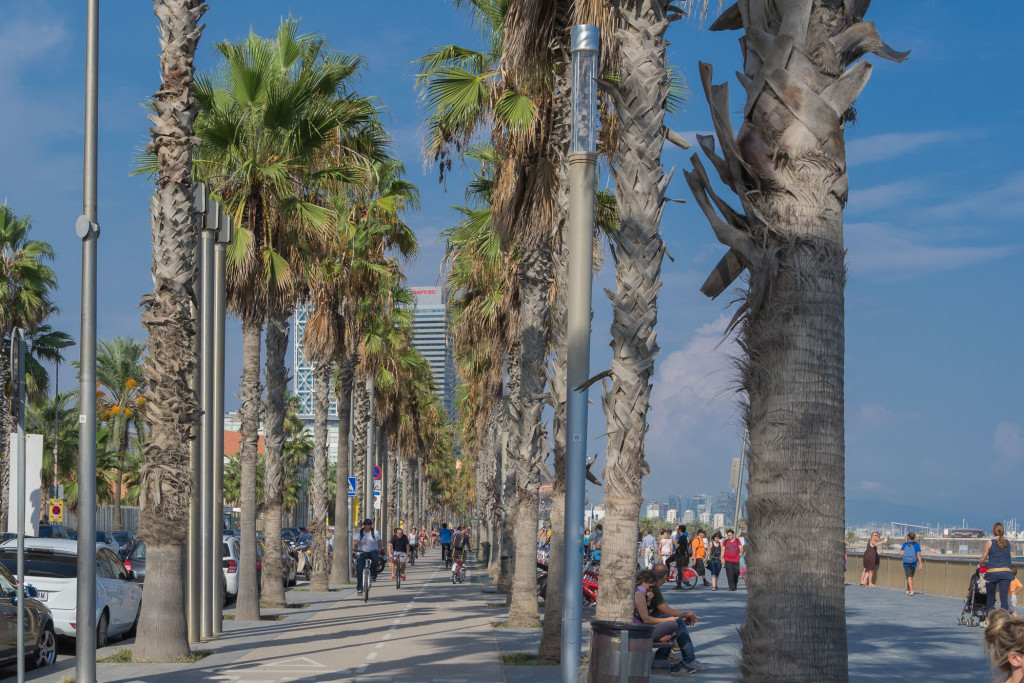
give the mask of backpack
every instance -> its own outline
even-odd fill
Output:
[[[463,533],[458,532],[452,536],[452,543],[453,547],[457,550],[461,550],[465,544],[466,537]]]
[[[914,565],[917,561],[917,552],[915,543],[908,542],[903,544],[902,549],[902,560],[904,565]]]
[[[359,533],[359,539],[361,540],[366,533],[365,529],[360,528]],[[374,539],[375,541],[375,531],[371,530],[370,534]]]

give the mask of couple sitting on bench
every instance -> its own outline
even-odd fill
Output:
[[[668,568],[663,564],[654,564],[652,569],[639,572],[634,597],[634,623],[654,625],[654,643],[657,648],[652,669],[668,668],[673,676],[689,676],[708,667],[696,659],[692,642],[686,626],[695,624],[698,619],[697,615],[691,611],[678,610],[669,607],[663,597],[660,588],[666,581],[668,576]],[[673,646],[678,646],[680,654],[677,662],[672,652]]]

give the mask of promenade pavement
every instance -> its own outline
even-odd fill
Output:
[[[264,610],[264,614],[284,614],[282,621],[241,622],[225,621],[225,635],[196,647],[213,653],[193,664],[97,664],[98,680],[111,683],[171,683],[218,680],[227,683],[284,683],[290,681],[355,681],[521,683],[559,681],[557,666],[503,665],[501,655],[522,652],[535,654],[541,629],[492,628],[492,622],[507,621],[507,611],[485,572],[470,569],[468,583],[453,586],[435,551],[407,572],[408,581],[398,590],[385,574],[373,587],[367,604],[349,586],[325,594],[293,589],[288,594],[290,604],[309,604],[304,609]],[[910,597],[897,590],[847,587],[850,678],[854,681],[992,681],[982,648],[982,630],[955,624],[963,603],[960,599],[920,594]],[[691,630],[699,658],[711,667],[691,680],[736,681],[740,643],[736,628],[744,618],[746,591],[735,592],[699,587],[689,591],[665,591],[669,604],[697,612],[701,621]],[[74,672],[74,657],[64,656],[56,666],[29,674],[27,680],[58,683]],[[106,648],[101,656],[132,644],[128,641]],[[588,629],[584,626],[584,655],[589,649]],[[655,670],[651,680],[664,680],[668,675]],[[13,667],[0,671],[0,676],[13,674]],[[584,612],[585,622],[594,613]]]

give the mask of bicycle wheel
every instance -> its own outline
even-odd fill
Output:
[[[364,568],[363,577],[363,590],[364,602],[368,602],[368,598],[370,589],[370,583],[371,581],[369,568]]]
[[[464,581],[465,575],[465,566],[460,564],[459,571],[457,574],[458,579],[458,583],[462,583]]]
[[[698,578],[697,574],[692,568],[685,568],[682,573],[682,578],[680,584],[683,589],[692,589],[697,584]]]
[[[396,562],[395,573],[396,589],[400,589],[401,585],[402,571],[404,571],[404,568],[400,562]]]

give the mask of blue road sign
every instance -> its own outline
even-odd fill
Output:
[[[356,477],[348,477],[348,496],[353,498],[356,494]]]
[[[382,472],[380,466],[374,466],[373,471],[375,480],[380,480],[382,475]]]

